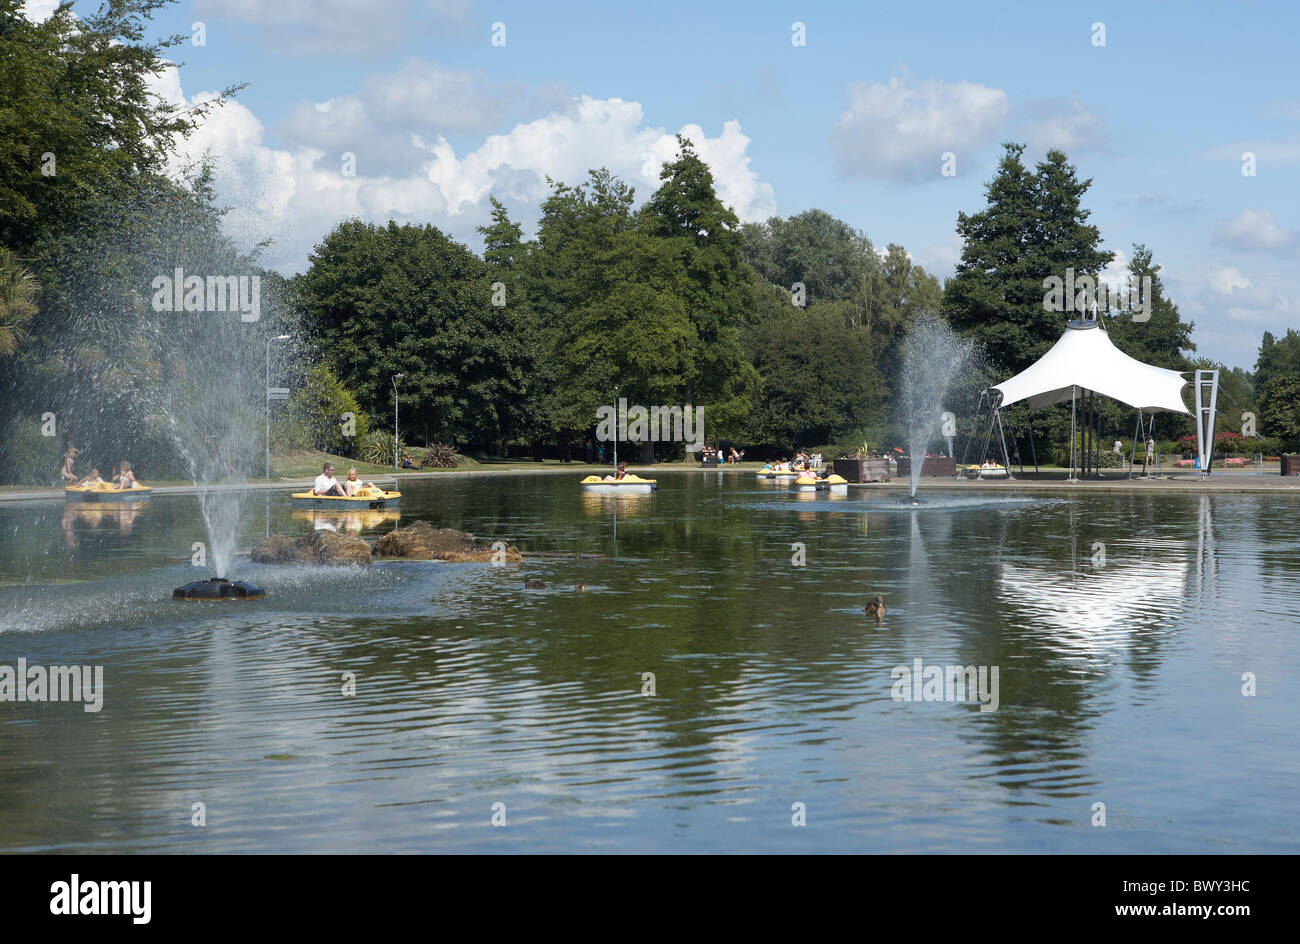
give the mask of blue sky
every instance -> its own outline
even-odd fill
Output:
[[[246,246],[269,236],[268,265],[300,272],[313,245],[342,217],[429,221],[476,248],[492,192],[531,230],[548,175],[576,183],[588,167],[605,164],[648,196],[675,134],[686,128],[714,169],[721,192],[745,220],[821,207],[862,230],[880,247],[897,241],[936,275],[948,277],[961,248],[953,232],[958,211],[976,212],[1005,140],[1027,141],[1031,160],[1058,145],[1094,184],[1085,201],[1110,250],[1145,242],[1163,266],[1167,293],[1195,323],[1198,353],[1238,366],[1253,367],[1261,331],[1300,326],[1296,273],[1300,255],[1300,73],[1295,66],[1300,4],[1034,3],[532,3],[467,0],[188,0],[161,13],[158,32],[184,32],[201,21],[206,45],[178,47],[179,75],[165,78],[159,93],[188,100],[239,81],[250,83],[186,148],[216,155],[231,234]],[[955,154],[957,176],[940,175],[942,153]],[[1241,174],[1245,150],[1256,154],[1256,175]],[[794,23],[805,24],[806,45],[793,45]],[[355,176],[343,173],[342,154],[354,154]],[[497,24],[504,24],[504,46],[491,41]]]

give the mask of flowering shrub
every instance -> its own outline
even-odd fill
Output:
[[[1221,463],[1225,466],[1246,466],[1250,461],[1247,457],[1232,457],[1222,460]]]
[[[1176,462],[1177,467],[1188,467],[1194,465],[1195,460],[1189,459],[1181,459]]]

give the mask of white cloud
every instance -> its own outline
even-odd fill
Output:
[[[935,79],[917,82],[895,76],[887,83],[850,83],[848,104],[835,125],[833,136],[838,163],[846,173],[900,180],[940,179],[942,154],[953,151],[960,167],[972,151],[993,141],[1008,114],[1008,99],[1002,90],[964,81],[950,83]]]
[[[1243,152],[1254,153],[1258,165],[1272,163],[1286,164],[1300,161],[1300,131],[1282,139],[1270,138],[1247,139],[1229,143],[1210,149],[1203,154],[1206,159],[1217,160],[1241,161]],[[1259,168],[1256,173],[1263,173],[1263,169]]]
[[[208,152],[216,159],[217,202],[232,208],[225,218],[226,230],[245,251],[266,238],[273,241],[263,263],[287,273],[303,269],[311,249],[342,219],[356,217],[380,223],[390,220],[431,223],[472,246],[478,246],[476,227],[489,219],[488,194],[511,203],[512,215],[529,226],[548,190],[546,176],[574,184],[583,182],[589,169],[603,166],[635,186],[641,200],[657,189],[659,166],[676,154],[675,133],[645,126],[639,103],[582,96],[563,109],[489,137],[461,157],[442,134],[426,138],[408,129],[411,166],[396,170],[368,166],[359,154],[355,176],[343,176],[339,154],[345,140],[328,136],[329,125],[315,126],[316,136],[303,135],[286,148],[269,147],[264,126],[249,109],[235,100],[212,112],[195,133],[180,145],[173,169]],[[777,211],[773,191],[750,167],[749,142],[737,121],[727,121],[720,134],[710,138],[698,124],[680,128],[712,170],[719,197],[747,221],[767,218]],[[314,115],[341,116],[337,128],[379,128],[363,93],[306,106]],[[170,101],[185,101],[174,68],[155,82],[157,93]],[[400,136],[403,125],[396,118],[414,105],[407,101],[384,113],[382,127]],[[210,100],[212,93],[200,93],[188,103]]]
[[[1250,282],[1234,267],[1225,267],[1213,271],[1206,277],[1212,291],[1221,295],[1231,295],[1234,290],[1241,289],[1246,289],[1250,288]]]
[[[1214,242],[1234,248],[1246,250],[1275,250],[1288,248],[1294,244],[1296,236],[1294,231],[1288,230],[1278,224],[1272,212],[1264,209],[1247,209],[1234,218],[1216,228],[1213,234]]]
[[[1130,275],[1128,267],[1130,261],[1125,251],[1121,249],[1115,251],[1111,262],[1104,267],[1099,274],[1101,280],[1105,282],[1112,293],[1122,290],[1126,291],[1130,288],[1129,281]]]
[[[358,173],[381,174],[410,172],[429,157],[421,141],[449,133],[485,131],[499,125],[510,105],[538,104],[521,84],[496,82],[474,73],[453,69],[423,60],[409,60],[395,72],[367,76],[356,94],[340,95],[322,102],[299,102],[275,129],[290,147],[318,148],[336,157],[345,151],[356,155]]]
[[[489,136],[480,147],[459,159],[444,138],[429,146],[434,158],[427,175],[447,197],[450,212],[457,213],[465,203],[477,204],[493,191],[501,171],[515,177],[513,188],[532,191],[519,195],[538,199],[546,193],[545,176],[571,183],[581,183],[589,168],[604,167],[637,185],[641,198],[658,187],[659,167],[676,153],[676,136],[662,129],[642,127],[642,105],[617,99],[595,99],[584,95],[565,111],[518,125],[508,133]],[[719,197],[745,221],[762,219],[776,212],[772,187],[758,180],[745,153],[750,139],[741,133],[739,121],[726,121],[721,136],[709,139],[699,125],[685,125],[680,132],[691,140],[703,160],[710,165]],[[531,187],[526,182],[528,171],[532,173]]]
[[[1200,306],[1208,311],[1225,314],[1230,321],[1266,328],[1277,328],[1293,322],[1300,309],[1294,300],[1269,287],[1255,284],[1234,267],[1224,267],[1211,271],[1206,278],[1208,286]]]
[[[1109,137],[1103,117],[1076,98],[1068,100],[1043,100],[1026,102],[1016,107],[1017,124],[1022,127],[1030,152],[1040,154],[1054,148],[1072,156],[1079,153],[1108,151]]]
[[[917,253],[916,260],[928,273],[944,280],[954,275],[964,247],[964,240],[954,232],[945,242],[927,245]]]
[[[59,0],[25,0],[20,12],[25,18],[34,23],[42,23],[51,16],[59,4]]]

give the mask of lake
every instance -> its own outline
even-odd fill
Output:
[[[884,490],[804,494],[744,472],[663,471],[651,496],[584,496],[572,473],[479,475],[404,481],[400,524],[423,520],[534,550],[605,557],[532,557],[522,565],[381,563],[367,569],[270,567],[239,560],[232,575],[266,587],[266,601],[219,604],[173,603],[170,589],[208,573],[189,565],[195,542],[207,541],[195,496],[157,496],[136,509],[0,503],[0,664],[103,666],[102,710],[67,702],[0,702],[0,849],[12,852],[1295,852],[1300,825],[1296,614],[1300,609],[1300,498],[1282,495],[1101,493],[1064,498],[1000,488],[922,493],[930,504],[906,509]],[[400,523],[391,513],[324,519],[289,508],[288,490],[250,493],[241,524],[244,551],[270,532],[303,533],[325,521],[374,538]],[[879,624],[862,607],[878,593],[889,611]]]

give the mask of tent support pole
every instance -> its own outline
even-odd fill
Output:
[[[1034,443],[1034,433],[1032,423],[1032,409],[1027,412],[1027,422],[1029,434],[1029,440],[1031,447],[1031,453],[1037,477],[1040,473],[1038,462],[1036,456],[1036,447]]]
[[[1009,480],[1015,477],[1011,474],[1011,463],[1007,449],[1001,416],[1002,412],[999,407],[996,412],[997,421],[1001,445],[1004,457],[1004,462]]]
[[[1015,445],[1017,450],[1016,463],[1022,475],[1024,475],[1023,454],[1019,444],[1019,428],[1015,427],[1010,414],[1007,414],[1007,424],[1011,426],[1013,445]]]
[[[1085,396],[1085,425],[1086,429],[1085,452],[1085,464],[1086,468],[1085,477],[1090,478],[1096,478],[1096,468],[1094,462],[1094,445],[1093,438],[1094,416],[1094,396],[1090,390]]]
[[[1136,450],[1139,435],[1141,431],[1142,417],[1142,411],[1138,408],[1133,443],[1130,458],[1130,463],[1127,478],[1132,479],[1135,464]]]
[[[1077,386],[1072,385],[1072,410],[1071,417],[1072,421],[1071,428],[1070,444],[1071,448],[1071,468],[1069,482],[1076,482],[1075,471],[1075,455],[1076,447],[1075,438]]]
[[[1081,471],[1080,478],[1084,480],[1089,479],[1091,450],[1089,438],[1090,422],[1090,393],[1085,389],[1082,395],[1080,426],[1080,449],[1081,457],[1080,461]]]
[[[1082,480],[1086,479],[1086,391],[1080,390],[1078,408],[1077,428],[1078,478]]]
[[[973,437],[968,434],[963,452],[962,465],[966,464],[970,445]],[[977,405],[976,416],[982,407],[984,399],[987,394],[987,387],[980,395],[979,403]]]
[[[993,408],[991,395],[990,398],[990,405],[991,411],[989,424],[986,433],[986,438],[981,453],[981,466],[988,459],[988,446],[991,439],[991,434],[996,416],[997,409]]]
[[[1096,454],[1096,463],[1094,467],[1096,473],[1096,477],[1101,478],[1100,468],[1101,469],[1100,455],[1101,455],[1103,444],[1101,437],[1102,428],[1101,421],[1100,400],[1094,396],[1094,413],[1096,420],[1096,433],[1094,438]]]

